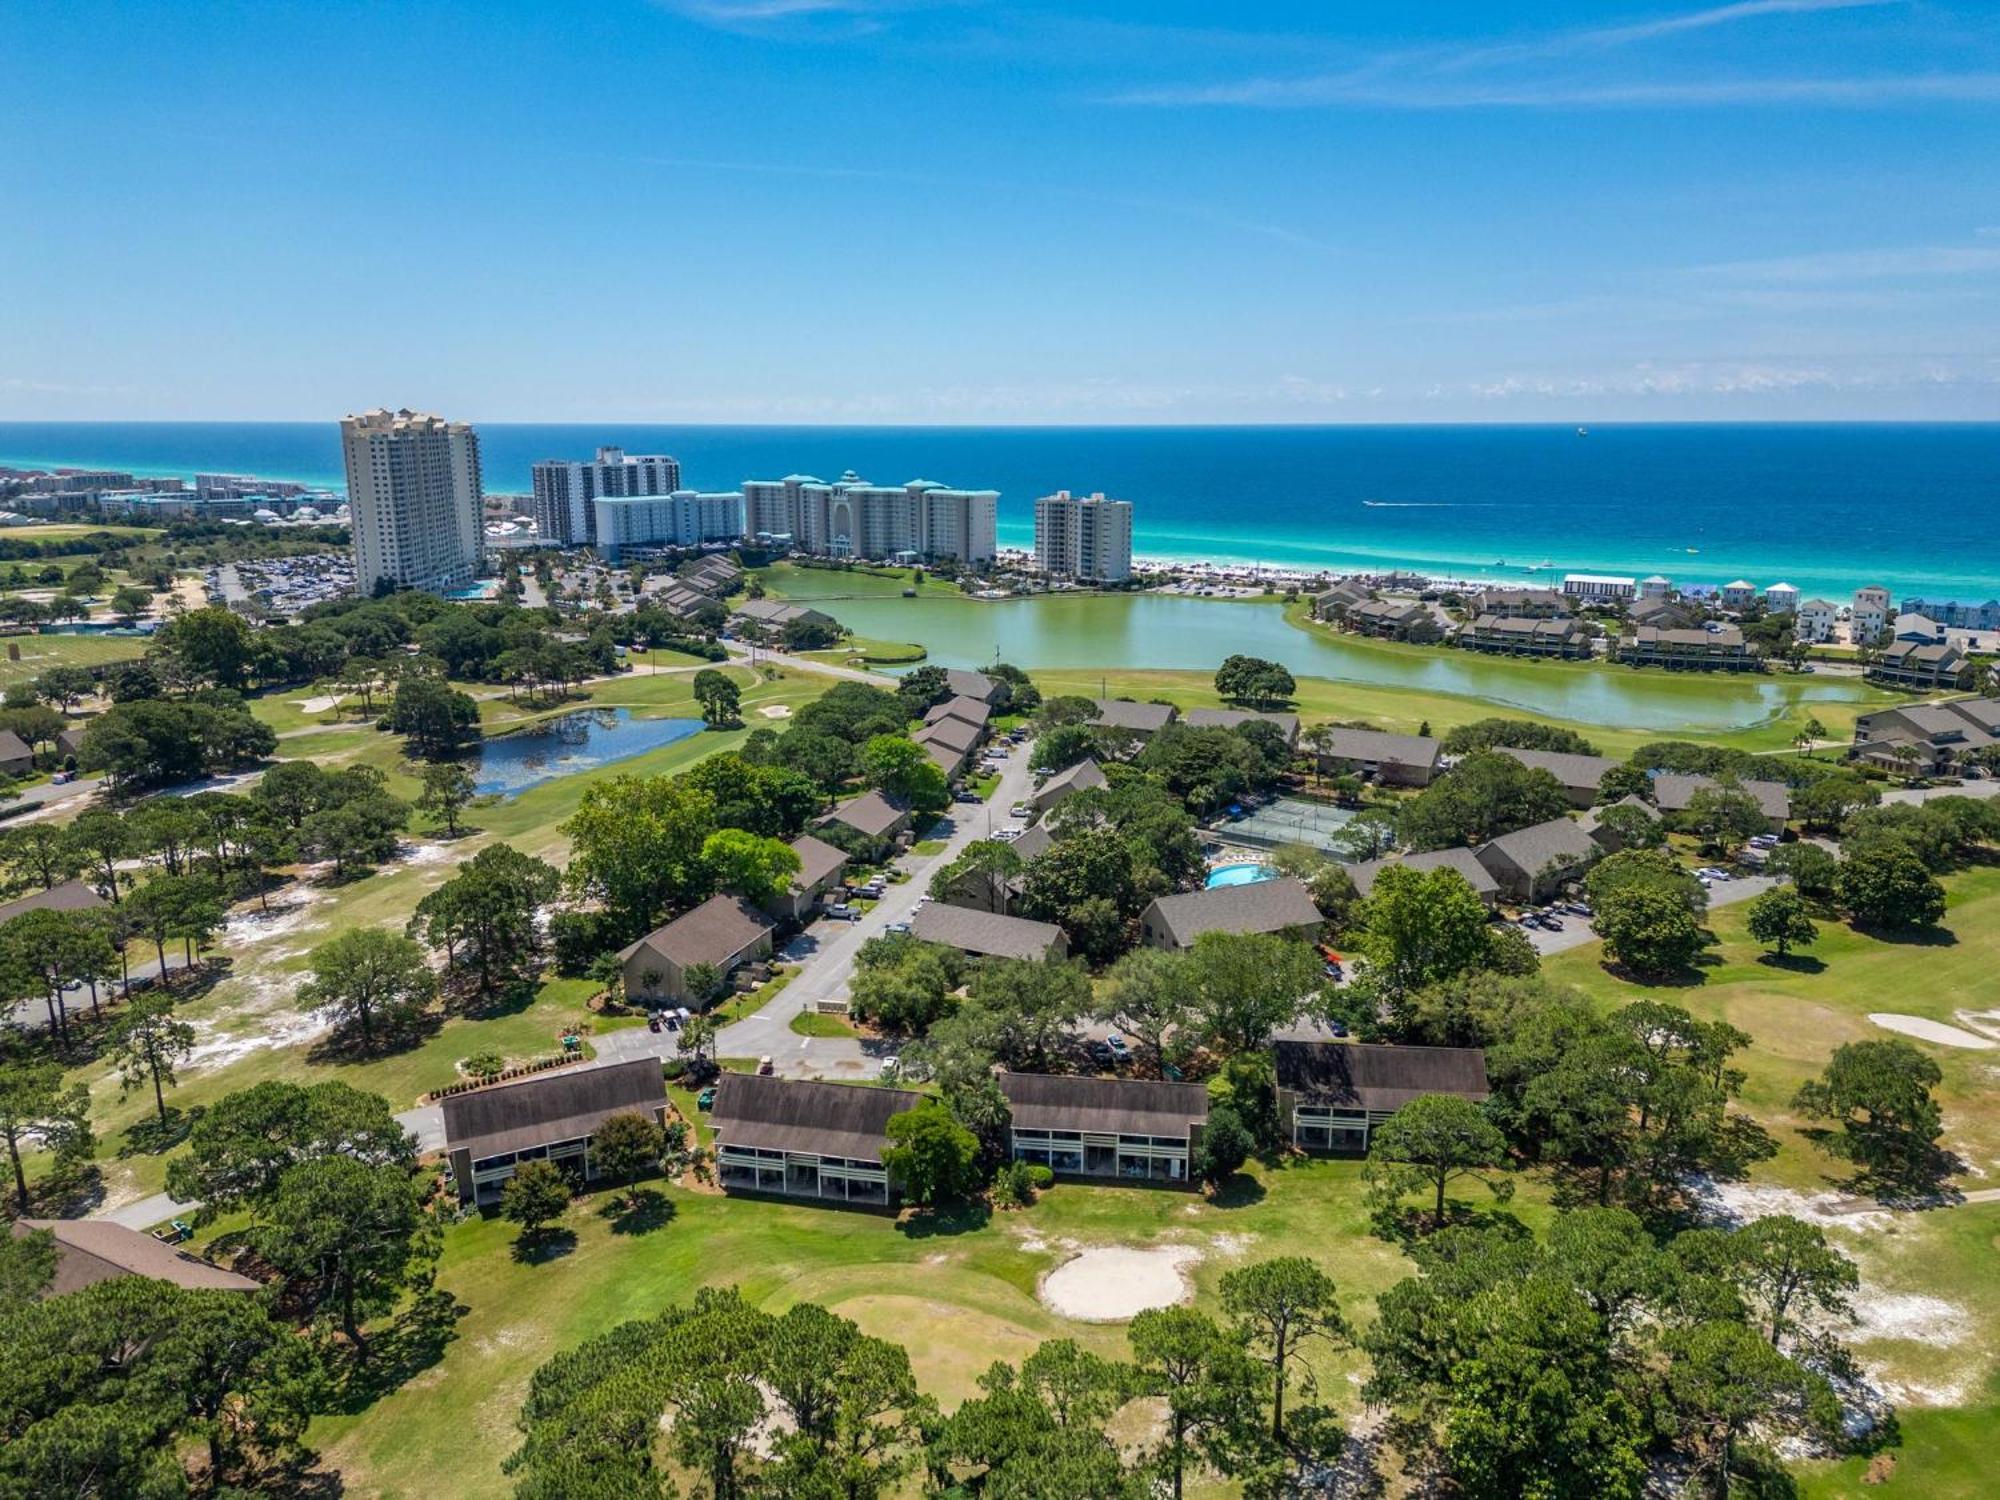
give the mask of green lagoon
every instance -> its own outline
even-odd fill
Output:
[[[875,639],[921,643],[933,664],[968,668],[1003,660],[1028,669],[1211,670],[1232,653],[1250,654],[1281,662],[1299,676],[1473,699],[1564,721],[1655,731],[1726,732],[1784,718],[1809,705],[1885,702],[1884,694],[1853,677],[1658,673],[1600,664],[1530,662],[1355,639],[1289,622],[1279,601],[1224,601],[1172,595],[1063,595],[985,602],[935,591],[907,599],[886,579],[788,569],[770,585],[792,599],[814,598],[852,632]]]

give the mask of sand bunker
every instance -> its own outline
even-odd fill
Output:
[[[301,700],[295,700],[295,705],[308,714],[317,714],[335,708],[341,700],[335,695],[320,695]]]
[[[1955,1026],[1919,1017],[1897,1013],[1869,1013],[1867,1019],[1878,1026],[1912,1037],[1942,1045],[1979,1050],[1990,1050],[2000,1045],[1992,1039]]]
[[[762,716],[772,719],[786,719],[792,715],[792,709],[790,705],[779,704],[764,706],[758,710]]]
[[[1040,1291],[1042,1301],[1053,1310],[1073,1320],[1091,1322],[1117,1322],[1129,1320],[1139,1312],[1186,1301],[1192,1294],[1187,1272],[1201,1257],[1201,1251],[1185,1245],[1144,1249],[1112,1247],[1087,1250],[1050,1272],[1043,1280]]]

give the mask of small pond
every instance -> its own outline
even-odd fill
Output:
[[[701,733],[705,726],[700,719],[633,717],[628,709],[588,709],[564,715],[532,728],[486,739],[478,751],[475,786],[478,793],[511,796],[551,780],[627,759]]]

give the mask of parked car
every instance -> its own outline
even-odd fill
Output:
[[[884,929],[885,933],[892,934],[906,934],[912,931],[911,924],[906,921],[895,921],[887,924]]]
[[[967,789],[962,789],[954,795],[954,802],[962,804],[977,804],[982,800],[977,793]]]
[[[662,1032],[662,1018],[656,1011],[648,1015],[647,1021],[648,1031],[655,1033]]]
[[[825,913],[828,917],[836,920],[851,921],[858,919],[859,914],[855,908],[846,903],[831,903],[825,909]]]
[[[698,1110],[706,1112],[713,1109],[717,1090],[715,1086],[711,1085],[703,1089],[696,1098],[696,1106]]]
[[[1106,1039],[1106,1045],[1115,1060],[1120,1063],[1129,1061],[1131,1056],[1130,1050],[1120,1034],[1112,1033]]]
[[[1010,817],[1026,819],[1030,814],[1030,810],[1026,804],[1017,802],[1010,806],[1009,813]]]
[[[1109,1067],[1115,1062],[1115,1056],[1107,1042],[1100,1040],[1092,1040],[1087,1045],[1086,1049],[1088,1057],[1093,1064],[1100,1067]]]
[[[761,1056],[756,1069],[758,1076],[772,1076],[775,1070],[774,1065],[774,1059],[769,1055]]]
[[[884,1079],[894,1079],[899,1077],[901,1073],[901,1061],[899,1055],[890,1055],[881,1059],[880,1066],[880,1076]]]

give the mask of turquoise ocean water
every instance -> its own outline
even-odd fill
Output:
[[[821,428],[656,426],[611,422],[587,425],[479,424],[488,490],[525,491],[536,458],[587,457],[599,443],[677,455],[689,485],[711,489],[803,471],[832,479],[848,468],[879,484],[919,478],[1000,491],[1002,545],[1031,543],[1033,497],[1055,489],[1100,490],[1135,503],[1135,550],[1145,555],[1348,569],[1399,565],[1471,576],[1530,579],[1570,569],[1665,574],[1680,584],[1789,581],[1808,593],[1839,595],[1880,580],[1901,597],[1988,599],[2000,594],[2000,424],[1695,425],[1517,426],[1206,428]],[[0,423],[0,464],[105,466],[147,474],[241,472],[341,486],[337,426],[327,423]]]

